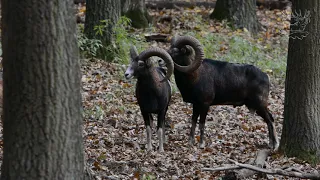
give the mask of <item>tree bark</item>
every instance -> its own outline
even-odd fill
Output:
[[[120,9],[121,2],[117,0],[88,0],[86,4],[86,14],[85,27],[84,31],[86,36],[91,39],[99,39],[104,43],[102,44],[107,45],[111,43],[112,39],[111,40],[112,29],[113,25],[117,22],[120,16],[120,12],[121,8]],[[94,27],[98,25],[101,25],[101,20],[107,20],[110,22],[109,25],[107,32],[104,33],[103,36],[96,34]]]
[[[193,7],[198,6],[202,6],[206,8],[214,8],[216,3],[215,1],[210,2],[204,1],[163,1],[153,0],[150,0],[146,1],[146,6],[147,8],[156,9],[164,9],[162,8],[170,9],[174,9],[178,7],[192,8]],[[257,6],[261,6],[264,8],[271,9],[269,10],[278,9],[282,10],[284,9],[288,6],[291,6],[291,2],[288,0],[257,0],[256,4]]]
[[[145,2],[145,0],[121,0],[122,8],[122,15],[126,16],[127,17],[132,20],[131,21],[132,27],[139,28],[144,28],[148,27],[149,22],[151,22],[151,18],[148,13],[147,10]]]
[[[48,2],[36,0],[1,0],[2,6],[2,35],[4,82],[4,106],[3,127],[4,149],[1,179],[23,179],[27,180],[42,179],[83,179],[84,169],[84,161],[82,131],[80,80],[80,69],[77,44],[75,35],[76,29],[76,23],[73,11],[73,1],[57,0]]]
[[[294,156],[312,163],[317,163],[320,159],[320,89],[320,33],[320,2],[317,0],[311,0],[307,1],[301,0],[295,0],[293,3],[293,7],[292,12],[301,12],[302,16],[298,18],[291,17],[291,24],[289,45],[286,76],[285,97],[284,120],[280,148],[287,156]],[[303,17],[308,11],[310,11],[310,19]]]
[[[74,0],[75,5],[76,4],[81,3],[86,3],[86,0]]]
[[[217,0],[216,5],[214,10],[210,16],[210,18],[220,20],[226,19],[231,22],[234,27],[238,29],[239,28],[245,28],[252,33],[255,34],[260,30],[260,24],[258,21],[256,13],[256,0]]]
[[[193,8],[191,7],[199,6],[203,6],[207,8],[211,8],[215,7],[216,2],[215,1],[211,2],[199,1],[167,1],[149,0],[147,1],[146,2],[146,7],[152,9],[164,9],[162,8],[170,9],[174,9],[178,7]]]

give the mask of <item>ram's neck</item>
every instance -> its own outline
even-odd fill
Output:
[[[175,77],[177,83],[189,84],[193,84],[197,82],[199,78],[200,72],[202,68],[202,65],[200,65],[200,67],[194,71],[192,72],[187,72],[189,73],[179,71],[176,69],[174,69],[174,73]]]
[[[148,90],[157,90],[159,88],[162,78],[160,74],[157,71],[155,67],[151,67],[153,68],[148,69],[148,71],[142,75],[138,77],[137,85],[142,88]]]

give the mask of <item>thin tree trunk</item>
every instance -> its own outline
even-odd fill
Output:
[[[301,0],[295,0],[293,3],[293,8],[292,12],[301,12],[302,16],[299,18],[295,18],[292,15],[289,45],[289,50],[287,64],[285,95],[284,121],[281,141],[281,149],[289,156],[295,156],[313,163],[319,162],[320,158],[320,73],[320,30],[320,2],[317,0],[311,0],[307,1]],[[310,11],[310,23],[307,17],[301,17]]]
[[[114,26],[117,22],[120,16],[121,7],[120,9],[121,1],[119,0],[88,0],[86,4],[86,15],[84,32],[87,37],[91,39],[97,39],[101,40],[103,46],[106,47],[110,45],[113,40],[112,38],[113,36],[113,28]],[[100,48],[100,49],[97,54],[97,57],[106,60],[112,61],[114,58],[110,52],[109,52],[104,48]],[[103,34],[96,33],[96,30],[93,29],[97,26],[102,25],[103,25],[102,20],[107,20],[108,22],[107,28],[103,28],[104,31]]]
[[[86,4],[86,14],[85,27],[84,31],[87,37],[91,39],[100,39],[103,43],[108,44],[110,44],[111,40],[112,29],[113,25],[117,22],[120,16],[120,8],[121,2],[117,0],[88,0]],[[110,24],[109,25],[108,31],[103,34],[103,36],[97,35],[95,30],[94,29],[95,26],[101,25],[101,20],[108,20]]]
[[[256,0],[217,0],[216,5],[214,10],[210,16],[210,18],[220,20],[226,19],[231,22],[234,27],[238,29],[239,28],[245,28],[252,33],[255,34],[260,30],[260,24],[258,21],[256,13]]]
[[[1,179],[26,179],[83,179],[84,163],[82,128],[80,82],[80,68],[78,56],[78,49],[75,35],[76,29],[76,23],[73,11],[73,2],[62,0],[48,1],[30,0],[1,0],[2,6],[2,34],[4,81],[4,110],[3,125],[4,149]]]
[[[149,22],[151,22],[151,18],[148,13],[147,10],[145,3],[145,0],[121,0],[122,8],[122,14],[130,19],[131,19],[132,26],[136,28],[144,28],[148,27]]]

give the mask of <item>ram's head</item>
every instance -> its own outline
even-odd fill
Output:
[[[204,58],[204,51],[202,46],[200,42],[195,38],[191,36],[180,36],[176,35],[172,38],[171,42],[171,46],[168,52],[170,54],[174,61],[174,69],[175,67],[178,71],[185,72],[191,72],[199,68]]]
[[[165,80],[169,79],[173,72],[173,67],[174,67],[172,58],[171,57],[164,49],[156,47],[152,47],[144,51],[139,54],[135,46],[132,46],[130,50],[130,55],[131,61],[125,73],[125,78],[129,79],[133,77],[137,77],[140,75],[147,73],[149,68],[153,67],[152,60],[151,62],[151,57],[155,56],[160,58],[162,58],[158,60],[161,65],[165,64],[167,68],[167,73],[165,77],[161,82],[165,81]]]

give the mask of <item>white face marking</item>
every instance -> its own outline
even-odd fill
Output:
[[[171,84],[169,80],[167,80],[170,88],[171,94],[172,92],[172,88]],[[164,73],[160,71],[160,73],[164,79],[165,76]]]
[[[125,72],[125,75],[126,79],[129,79],[133,77],[134,73],[134,71],[131,65],[129,65],[129,66]]]

